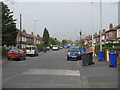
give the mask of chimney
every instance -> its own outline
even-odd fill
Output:
[[[103,33],[104,32],[107,30],[103,29]]]
[[[110,31],[113,27],[113,25],[111,23],[109,26]]]
[[[34,36],[34,33],[32,31],[31,34],[32,35]]]
[[[38,33],[37,36],[38,37],[40,37]]]

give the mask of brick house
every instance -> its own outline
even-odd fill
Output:
[[[89,35],[85,37],[85,45],[92,46],[92,35]]]
[[[120,24],[114,28],[118,29],[117,30],[117,40],[119,44],[120,42]]]
[[[22,48],[25,48],[26,46],[27,45],[34,45],[34,37],[35,39],[35,44],[41,44],[42,42],[41,38],[37,33],[37,36],[34,36],[34,33],[32,31],[31,34],[26,33],[26,30],[21,31],[23,32],[18,32],[16,40],[17,44],[16,47],[19,48],[21,43]],[[21,37],[20,38],[20,36],[21,36]]]
[[[102,41],[102,44],[105,44],[106,40],[105,38],[106,34],[105,35],[106,30],[104,29],[103,28],[102,35],[102,39],[101,37]]]
[[[100,44],[100,30],[99,32],[96,36],[96,44]]]
[[[110,24],[109,28],[110,29],[106,31],[105,34],[106,43],[117,43],[117,29],[115,28],[113,28],[112,24]]]

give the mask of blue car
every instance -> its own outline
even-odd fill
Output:
[[[80,49],[78,48],[80,47],[70,47],[67,52],[67,60],[68,60],[72,59],[81,60],[81,55],[82,53]]]

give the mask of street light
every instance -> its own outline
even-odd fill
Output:
[[[100,1],[100,51],[102,51],[102,4],[101,0]]]
[[[34,20],[34,46],[35,44],[35,39],[36,27],[36,21],[37,21],[39,20]]]
[[[79,33],[80,35],[80,47],[82,43],[81,44],[82,36],[82,31],[81,29]]]
[[[20,14],[20,48],[19,46],[20,50],[22,47],[21,43],[22,45],[22,14]]]
[[[94,48],[94,20],[93,13],[94,15],[93,10],[93,2],[91,2],[92,6],[92,29],[93,33],[92,38],[92,43],[93,55],[93,60],[94,62],[94,57],[95,53]]]

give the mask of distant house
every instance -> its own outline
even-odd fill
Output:
[[[85,45],[92,46],[92,35],[89,35],[85,37]]]
[[[96,44],[100,44],[100,30],[96,37]]]
[[[102,35],[102,39],[101,37],[102,41],[102,44],[105,44],[106,40],[105,38],[105,34],[106,30],[104,29],[103,28]]]
[[[97,33],[95,33],[94,36],[94,43],[96,46],[97,42]]]
[[[16,47],[19,48],[21,44],[22,48],[25,48],[27,44],[28,45],[34,45],[34,39],[35,37],[35,44],[41,44],[42,42],[41,37],[39,35],[35,36],[34,35],[34,33],[32,31],[31,34],[26,33],[26,30],[21,31],[23,32],[18,32],[16,40],[17,43]]]
[[[110,24],[109,28],[110,29],[105,32],[106,39],[106,43],[117,43],[117,29],[115,28],[113,28],[112,24]]]
[[[117,40],[119,44],[120,42],[120,25],[119,25],[115,27],[117,30]]]

